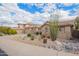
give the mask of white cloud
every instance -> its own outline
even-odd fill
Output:
[[[74,20],[76,16],[77,15],[73,16],[69,16],[70,12],[68,11],[60,10],[60,16],[61,14],[60,21],[72,20]]]
[[[70,6],[74,3],[64,3],[65,6]]]
[[[36,3],[35,6],[40,7],[38,8],[43,8],[44,3]]]
[[[45,7],[44,10],[45,10],[45,13],[49,12],[50,11],[52,10],[52,12],[53,14],[55,13],[60,15],[59,21],[66,21],[66,20],[72,20],[75,19],[75,18],[77,15],[74,16],[69,16],[70,13],[70,11],[63,10],[61,9],[59,11],[54,3],[53,4],[52,3],[48,4],[48,6]],[[64,4],[65,6],[69,6],[72,5],[72,3]],[[77,12],[77,13],[79,13]],[[75,9],[75,8],[74,8]],[[53,10],[52,9],[53,9]],[[76,9],[77,10],[77,9]],[[50,14],[51,14],[51,13]]]
[[[8,23],[12,23],[12,27],[14,23],[15,26],[17,23],[26,23],[34,21],[32,20],[36,21],[38,23],[42,24],[44,22],[49,20],[50,14],[47,12],[50,11],[53,9],[57,10],[55,9],[57,9],[55,5],[56,4],[50,4],[52,3],[45,5],[47,6],[43,7],[43,4],[35,4],[35,5],[40,7],[43,8],[44,13],[42,13],[36,12],[35,14],[31,14],[31,13],[23,10],[18,7],[16,3],[7,3],[9,4],[3,3],[5,4],[1,4],[4,6],[0,6],[0,22],[1,22],[5,21],[8,25]],[[77,16],[71,16],[67,15],[71,12],[68,11],[60,10],[59,13],[61,15],[60,20],[66,20],[73,19]],[[10,12],[13,12],[17,14],[13,16],[12,15],[11,17]],[[68,6],[69,5],[71,4],[64,4]],[[30,4],[28,5],[32,5],[34,4]],[[39,20],[40,18],[40,22]],[[39,21],[37,21],[37,20],[38,20]]]
[[[25,11],[18,8],[17,4],[11,4],[13,3],[9,4],[11,3],[7,4],[1,4],[4,5],[0,7],[0,20],[1,22],[5,20],[7,20],[5,21],[8,25],[9,20],[11,24],[12,23],[14,22],[14,25],[18,23],[24,23],[31,22],[33,18],[33,14],[30,13]],[[13,16],[12,15],[11,17],[10,12],[13,12],[17,14]],[[2,20],[3,18],[4,20]]]

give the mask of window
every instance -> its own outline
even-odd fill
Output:
[[[46,26],[45,31],[46,32],[48,32],[48,28]]]
[[[64,32],[65,32],[65,27],[61,28],[59,28],[59,31]]]

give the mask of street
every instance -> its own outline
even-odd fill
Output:
[[[73,54],[63,52],[59,52],[55,50],[50,49],[42,47],[31,45],[24,43],[14,40],[12,40],[7,36],[3,36],[5,37],[0,37],[0,48],[6,52],[9,56],[54,56],[61,55],[59,56],[66,55],[64,56],[68,55],[67,56],[71,55],[75,55]]]

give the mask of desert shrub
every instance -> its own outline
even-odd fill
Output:
[[[33,37],[32,35],[31,40],[34,40],[34,36]]]
[[[6,35],[4,33],[0,32],[0,36]]]
[[[41,38],[45,38],[45,35],[42,35]]]
[[[13,34],[17,34],[17,31],[14,29],[9,28],[11,27],[0,26],[0,32],[4,34],[9,34],[9,35]]]
[[[76,17],[74,24],[75,24],[75,29],[78,30],[79,28],[79,17]]]
[[[37,32],[34,34],[39,35],[43,34],[41,33],[43,32]]]
[[[0,36],[4,36],[1,34],[0,32]]]
[[[48,39],[50,39],[50,36],[47,36]]]
[[[13,29],[9,29],[8,32],[8,34],[17,34],[16,30]]]
[[[29,34],[27,34],[28,37],[32,37],[31,36],[30,32]]]
[[[36,35],[39,35],[39,32],[36,32]]]
[[[42,35],[42,32],[38,33],[41,35]]]
[[[31,38],[31,40],[34,40],[34,38]]]
[[[47,43],[47,39],[43,39],[43,43],[46,44]]]

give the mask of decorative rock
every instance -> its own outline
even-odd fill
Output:
[[[4,51],[0,49],[0,56],[8,56]]]
[[[0,56],[8,56],[8,55],[4,53],[0,53]]]
[[[62,49],[62,45],[63,46],[61,42],[57,41],[55,41],[54,45],[54,49],[55,49],[59,51],[63,50]]]

